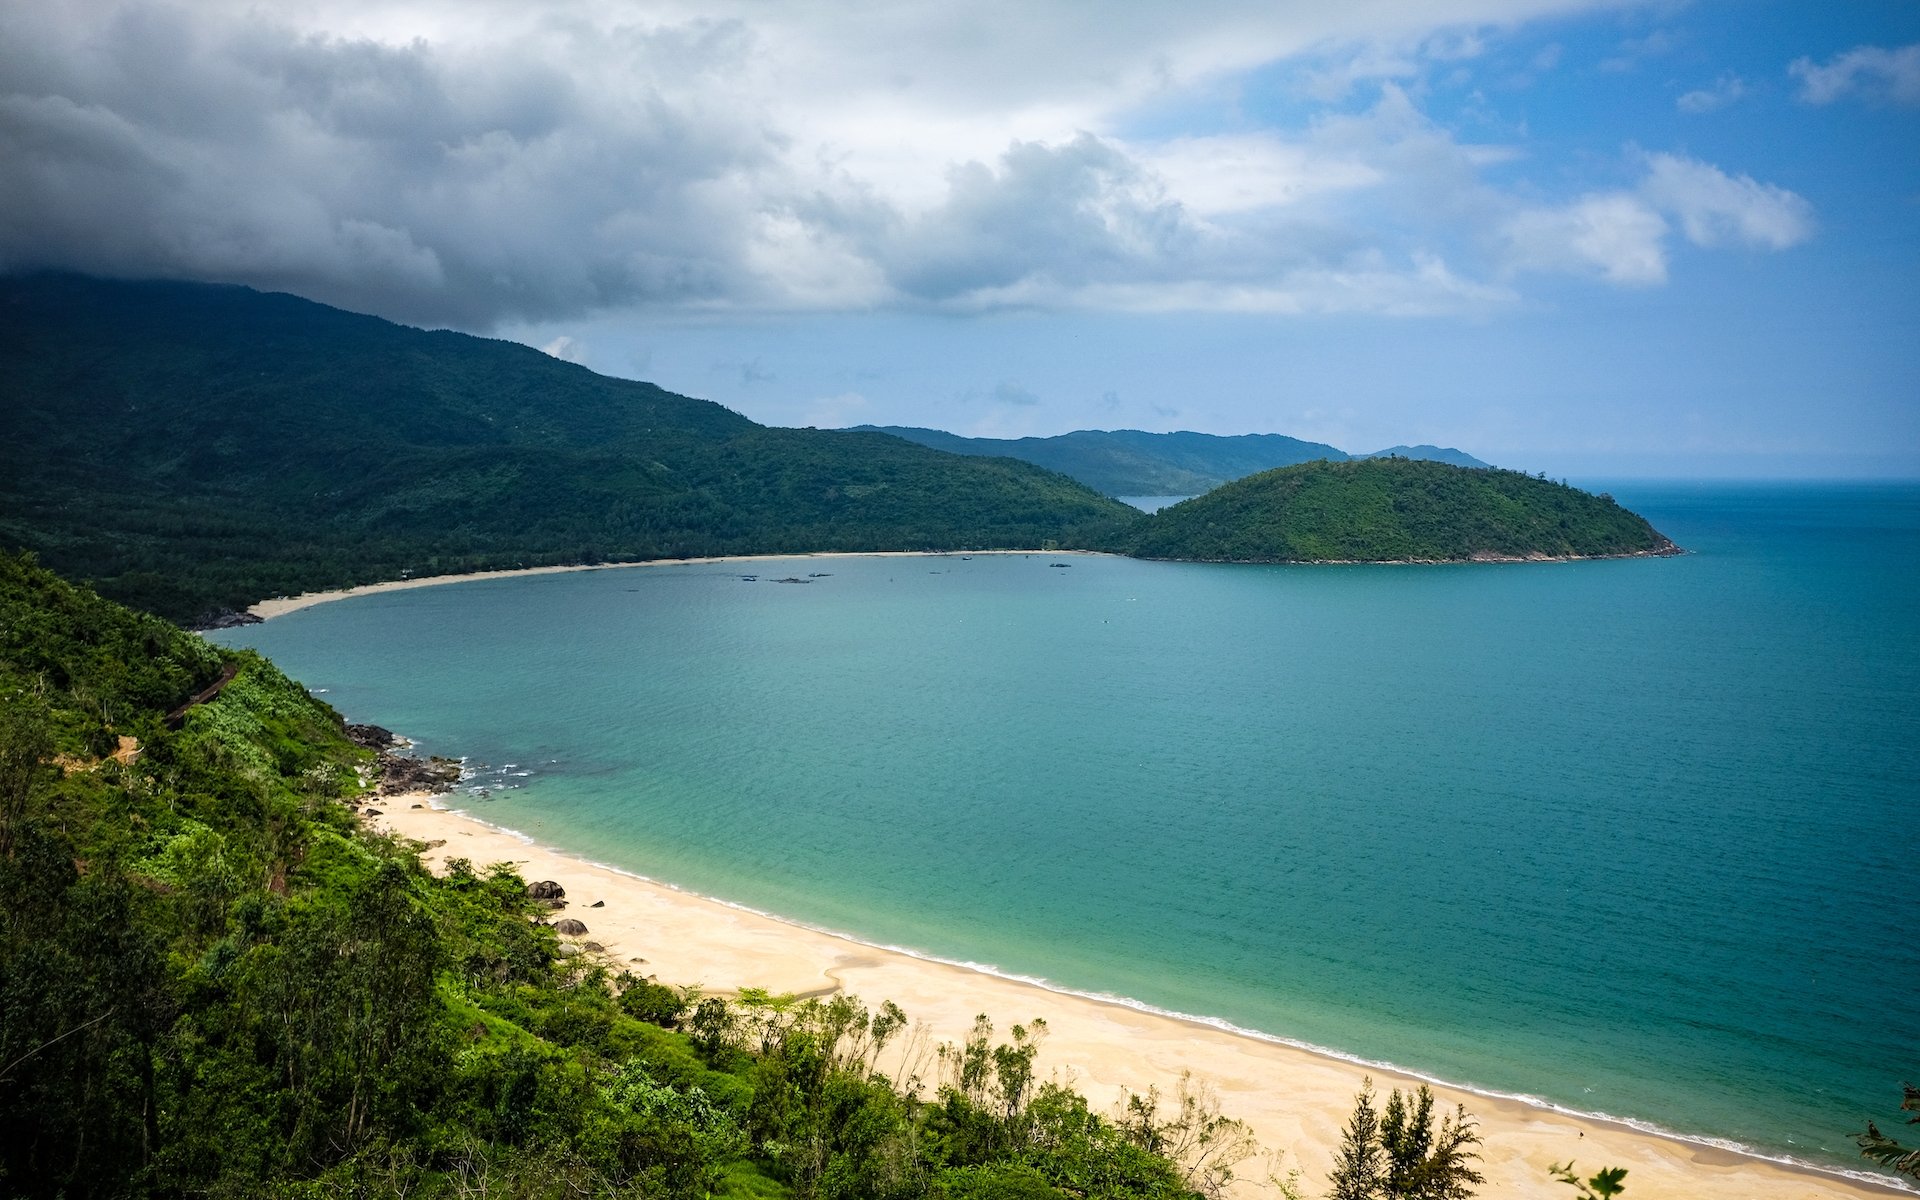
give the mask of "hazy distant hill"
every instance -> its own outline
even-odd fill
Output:
[[[1229,481],[1274,468],[1322,459],[1339,462],[1355,458],[1393,456],[1440,461],[1473,468],[1489,465],[1458,450],[1427,445],[1398,446],[1369,455],[1351,455],[1333,446],[1275,434],[1223,436],[1190,432],[1152,433],[1136,430],[1085,430],[1054,436],[1013,439],[969,438],[937,430],[911,427],[859,426],[860,430],[883,432],[956,454],[1012,457],[1068,475],[1109,496],[1157,496],[1200,495]]]
[[[1116,548],[1141,557],[1214,562],[1437,561],[1675,553],[1674,545],[1642,518],[1605,497],[1513,471],[1463,468],[1438,462],[1400,458],[1370,458],[1338,463],[1321,461],[1276,469],[1234,482],[1141,520]]]
[[[748,552],[1027,546],[1085,540],[1137,515],[1073,481],[1019,461],[954,457],[881,434],[765,428],[717,404],[595,374],[520,345],[446,332],[426,332],[280,295],[198,284],[108,282],[58,274],[0,278],[0,546],[28,547],[61,572],[95,581],[103,593],[180,619],[278,594],[401,576],[517,565]]]
[[[1425,444],[1414,446],[1399,445],[1368,454],[1361,454],[1350,456],[1357,459],[1396,457],[1418,460],[1436,461],[1469,468],[1486,468],[1491,465],[1455,448],[1446,448]]]
[[[1227,481],[1270,468],[1324,458],[1344,461],[1349,455],[1331,446],[1276,434],[1221,436],[1190,432],[1152,433],[1136,430],[1078,431],[1056,436],[1013,439],[968,438],[936,430],[907,427],[860,426],[862,430],[879,431],[957,454],[1011,457],[1040,465],[1070,476],[1109,496],[1192,495],[1207,491]]]

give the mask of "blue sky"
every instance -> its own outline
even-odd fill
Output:
[[[284,290],[409,322],[512,337],[610,374],[649,379],[776,424],[913,424],[1008,437],[1094,427],[1288,433],[1362,451],[1405,441],[1458,445],[1501,464],[1565,475],[1913,476],[1920,462],[1920,4],[1469,0],[1074,5],[914,0],[872,6],[720,0],[364,3],[306,0],[273,10],[214,0],[195,5],[26,3],[0,15],[0,155],[15,168],[0,196],[0,265],[218,279]]]

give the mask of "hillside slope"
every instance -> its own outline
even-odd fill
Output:
[[[1645,520],[1610,499],[1547,480],[1499,469],[1469,469],[1432,461],[1386,458],[1333,463],[1321,461],[1281,468],[1243,479],[1154,514],[1120,539],[1117,550],[1147,558],[1216,562],[1453,561],[1670,554],[1678,549]]]
[[[1013,547],[1089,541],[1132,519],[1133,512],[1064,477],[1015,461],[950,456],[882,434],[764,428],[719,405],[587,371],[518,344],[408,327],[245,288],[36,275],[0,280],[0,545],[34,549],[49,566],[94,581],[103,593],[181,620],[273,595],[420,574],[555,563],[754,552]]]
[[[1033,1065],[1038,1039],[997,1044],[984,1024],[907,1095],[873,1067],[882,1045],[911,1028],[909,1014],[848,996],[721,999],[640,977],[567,926],[509,865],[453,861],[439,877],[424,870],[414,845],[365,829],[353,816],[379,730],[350,726],[256,653],[224,651],[157,618],[107,602],[22,558],[0,553],[0,1123],[0,1195],[23,1200],[169,1200],[176,1197],[361,1197],[372,1200],[585,1196],[655,1200],[913,1200],[1013,1196],[1050,1200],[1093,1193],[1119,1200],[1198,1200],[1207,1175],[1158,1152],[1174,1143],[1165,1124],[1110,1121]],[[998,1066],[962,1076],[962,1060]]]

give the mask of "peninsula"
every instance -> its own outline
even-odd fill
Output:
[[[1256,474],[1149,516],[1129,529],[1114,548],[1137,557],[1188,561],[1262,563],[1319,562],[1486,562],[1673,555],[1681,550],[1640,516],[1613,501],[1558,482],[1495,468],[1466,468],[1436,461],[1378,457],[1346,462],[1314,461]]]

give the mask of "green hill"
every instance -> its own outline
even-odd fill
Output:
[[[425,871],[413,845],[364,829],[352,814],[370,758],[335,714],[255,653],[224,651],[157,618],[115,606],[21,558],[0,554],[0,1118],[0,1195],[28,1200],[158,1200],[182,1196],[403,1199],[590,1196],[639,1200],[950,1200],[965,1197],[1197,1200],[1239,1156],[1172,1161],[1183,1129],[1244,1138],[1243,1128],[1217,1114],[1134,1107],[1123,1125],[1054,1080],[1023,1028],[998,1045],[985,1018],[926,1075],[897,1085],[875,1069],[881,1046],[913,1037],[910,1013],[849,998],[705,997],[638,976],[590,943],[564,942],[512,865],[454,862],[443,877]]]
[[[1062,476],[1007,459],[957,458],[881,434],[766,428],[714,403],[596,374],[520,345],[446,332],[426,332],[284,296],[201,284],[108,282],[59,274],[0,278],[0,545],[34,549],[49,566],[96,583],[103,593],[181,620],[275,595],[397,577],[527,565],[755,552],[1016,547],[1098,540],[1132,518],[1133,512]]]
[[[1274,434],[1221,436],[1190,432],[1152,433],[1136,430],[1078,431],[1056,436],[1013,439],[969,438],[937,430],[907,427],[860,426],[859,430],[883,432],[954,454],[1007,457],[1030,462],[1071,477],[1108,496],[1164,496],[1200,494],[1237,478],[1275,467],[1319,459],[1345,460],[1349,455],[1331,446]]]
[[[1384,458],[1334,463],[1321,461],[1281,468],[1243,479],[1149,516],[1122,538],[1117,548],[1139,557],[1208,562],[1452,561],[1670,554],[1678,550],[1643,518],[1617,505],[1612,499],[1513,471],[1464,468],[1432,461]]]

